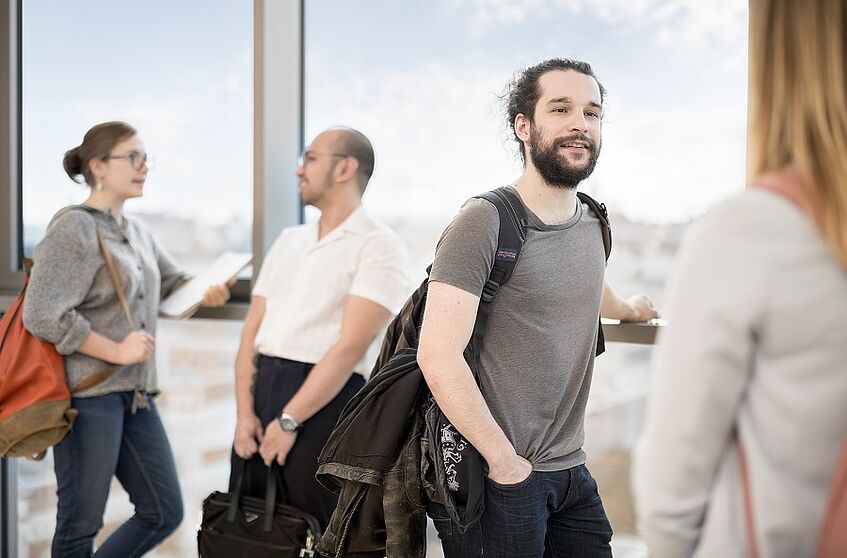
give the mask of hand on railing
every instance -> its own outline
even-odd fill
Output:
[[[645,322],[659,317],[658,310],[655,308],[651,299],[645,295],[641,294],[630,296],[625,302],[627,309],[626,313],[621,319],[622,322]]]

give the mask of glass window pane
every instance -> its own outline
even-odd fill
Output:
[[[95,123],[110,120],[123,120],[135,126],[149,153],[156,158],[156,168],[149,173],[142,198],[127,201],[126,210],[143,218],[186,270],[198,271],[225,249],[250,251],[252,212],[252,4],[236,0],[168,2],[130,2],[42,0],[22,3],[23,9],[23,149],[23,212],[25,253],[29,255],[57,209],[86,199],[89,187],[72,183],[62,168],[63,152],[80,144],[84,133]]]

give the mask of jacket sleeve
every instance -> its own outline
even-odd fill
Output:
[[[35,336],[53,343],[60,354],[71,355],[85,340],[91,331],[91,324],[77,310],[87,297],[102,261],[96,237],[96,225],[92,217],[80,211],[69,211],[56,219],[49,227],[43,240],[36,246],[33,257],[34,263],[24,304],[23,317],[24,327]]]
[[[655,353],[645,429],[636,451],[633,480],[640,531],[652,556],[656,558],[690,556],[697,546],[709,499],[721,460],[731,448],[737,413],[751,373],[755,334],[764,318],[767,284],[767,274],[762,263],[758,263],[751,239],[756,236],[755,223],[730,208],[693,226],[682,248],[670,289],[667,326],[661,334]]]

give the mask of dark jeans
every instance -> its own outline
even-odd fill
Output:
[[[70,432],[53,450],[58,489],[57,525],[52,545],[52,557],[57,558],[92,557],[93,540],[103,525],[103,515],[113,475],[119,480],[135,507],[135,514],[115,531],[96,551],[96,558],[125,558],[142,556],[177,528],[183,517],[183,505],[173,455],[155,404],[151,398],[148,408],[132,413],[133,392],[121,392],[96,397],[72,399],[72,405],[79,413]]]
[[[354,373],[336,397],[322,409],[305,422],[283,466],[279,467],[283,489],[282,501],[315,516],[324,530],[337,504],[337,496],[320,485],[315,478],[320,453],[336,423],[344,406],[364,385],[365,381],[362,375]],[[313,365],[284,359],[260,355],[257,359],[257,374],[254,393],[255,412],[264,426],[277,419],[283,408],[305,381]],[[235,480],[245,463],[250,472],[250,485],[244,493],[261,498],[265,497],[267,470],[258,453],[248,461],[243,461],[232,451],[231,462],[230,491],[235,490]]]
[[[612,530],[606,515],[594,479],[584,464],[567,470],[552,472],[533,472],[528,479],[516,485],[503,486],[486,479],[485,510],[482,519],[464,534],[460,534],[442,506],[431,503],[427,513],[432,517],[442,543],[445,558],[496,558],[531,557],[556,558],[571,557],[575,558],[612,557],[610,544]]]

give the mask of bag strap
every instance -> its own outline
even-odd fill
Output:
[[[577,192],[577,196],[580,201],[588,205],[600,222],[606,262],[608,260],[611,252],[612,244],[611,226],[608,216],[608,212],[605,204],[599,202],[587,194],[581,192]]]
[[[133,321],[125,295],[120,276],[115,265],[110,251],[107,246],[99,225],[96,230],[100,247],[114,287],[126,319],[131,331],[135,329]]]
[[[606,263],[608,260],[611,252],[612,244],[611,226],[605,204],[598,202],[589,195],[582,192],[577,192],[578,199],[589,207],[598,219],[600,223]],[[595,357],[605,352],[605,339],[602,325],[602,321],[598,316],[598,330],[596,344]]]
[[[739,458],[739,464],[742,483],[742,496],[744,511],[745,526],[749,543],[749,554],[750,558],[759,558],[758,542],[756,537],[755,524],[752,502],[752,493],[749,482],[749,474],[748,463],[746,457],[746,453],[740,441],[740,437],[736,431],[735,435],[737,450]]]
[[[133,321],[125,295],[122,283],[111,253],[105,241],[101,228],[97,223],[96,219],[93,214],[96,210],[89,206],[82,205],[73,207],[73,211],[79,211],[91,216],[94,223],[99,246],[114,287],[126,319],[129,325],[130,330],[134,330]],[[23,264],[28,265],[27,272],[32,266],[32,261],[25,259]]]
[[[498,244],[492,269],[484,286],[474,329],[471,346],[480,347],[490,312],[491,305],[500,287],[509,280],[517,264],[527,234],[528,220],[524,204],[513,190],[507,187],[501,187],[494,190],[475,196],[491,202],[499,212],[499,223]],[[612,244],[611,228],[606,206],[585,193],[577,192],[578,201],[587,204],[597,218],[600,224],[606,262],[610,256]],[[598,316],[598,330],[595,353],[597,357],[605,351],[605,343],[602,325]]]
[[[279,473],[277,464],[275,461],[267,469],[265,507],[265,515],[263,525],[263,530],[267,532],[271,531],[273,523],[273,519],[277,501],[277,487],[282,488],[281,483],[281,476]]]
[[[230,501],[226,517],[227,522],[234,522],[235,520],[241,497],[244,484],[244,477],[250,475],[247,471],[247,461],[239,459],[241,463],[241,471],[237,474],[234,489],[231,493]]]
[[[134,330],[134,326],[133,321],[126,298],[120,277],[110,251],[106,244],[101,228],[96,226],[98,241],[102,254],[120,304],[130,329],[130,331]],[[93,387],[111,378],[120,367],[116,366],[112,366],[88,376],[71,390],[71,393],[76,393]]]
[[[512,190],[506,187],[501,187],[477,196],[492,203],[498,211],[499,219],[498,241],[493,265],[480,297],[480,301],[470,347],[472,351],[478,351],[484,334],[491,309],[492,303],[500,287],[508,281],[513,273],[525,241],[528,224],[527,216],[522,202]]]
[[[847,443],[842,448],[833,478],[827,506],[821,531],[821,537],[818,548],[818,557],[829,558],[841,555],[845,549],[844,542],[843,527],[847,519]]]
[[[282,492],[281,480],[277,465],[275,461],[271,466],[267,468],[266,487],[264,515],[263,522],[263,530],[269,533],[272,529],[274,516],[278,495],[278,490]],[[245,487],[251,486],[251,474],[248,466],[249,460],[238,458],[242,468],[236,477],[236,482],[231,496],[226,518],[227,522],[234,522]],[[259,459],[256,456],[252,459]]]

